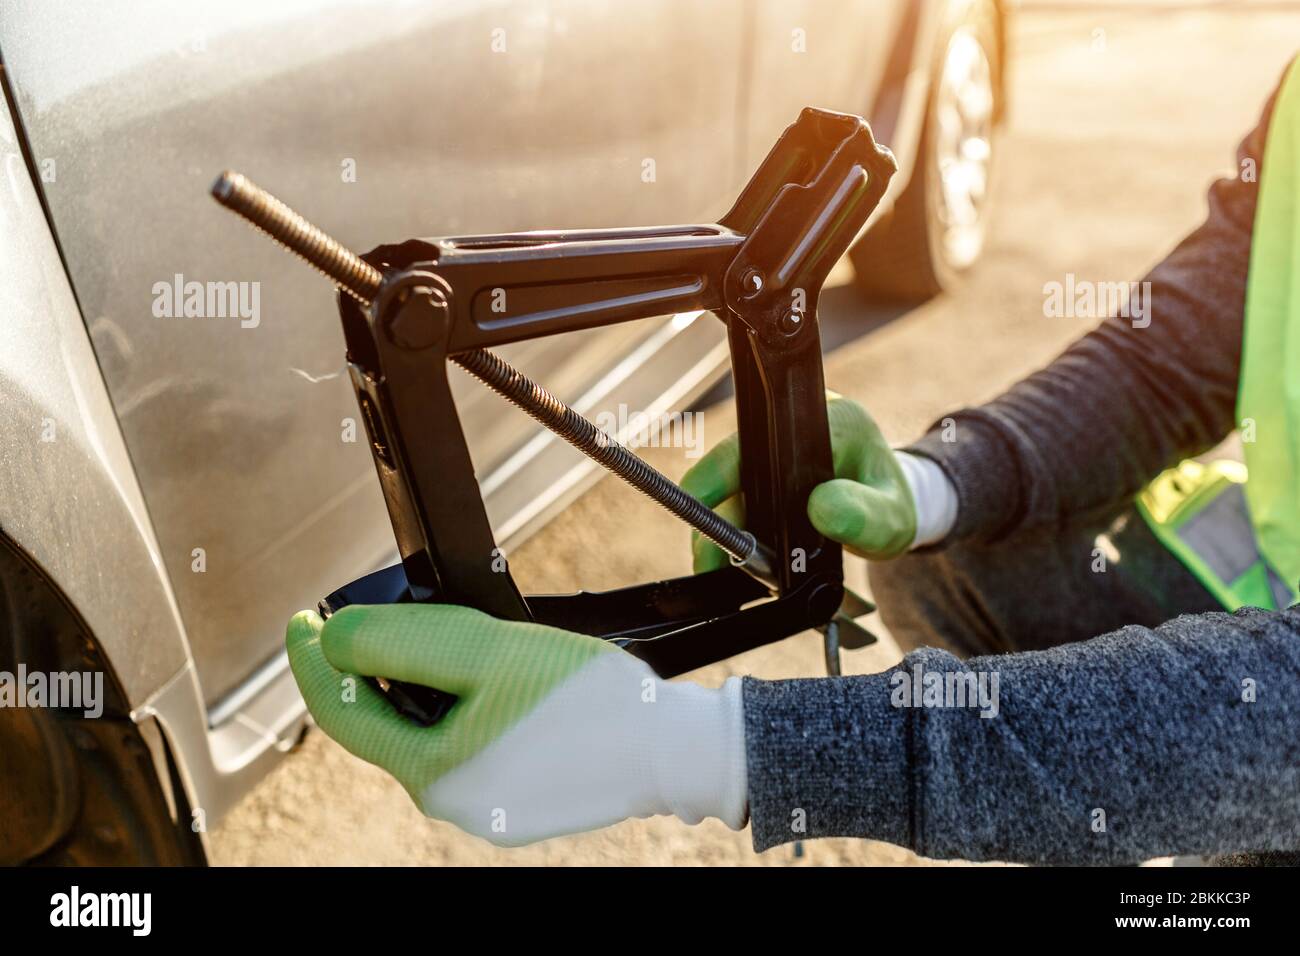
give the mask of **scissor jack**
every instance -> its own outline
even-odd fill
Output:
[[[227,171],[213,184],[214,197],[326,274],[337,285],[349,367],[402,562],[346,585],[320,602],[323,615],[353,603],[432,602],[466,604],[501,618],[540,622],[618,642],[666,678],[812,628],[823,631],[828,671],[839,674],[839,649],[865,646],[875,639],[854,620],[875,608],[843,587],[841,549],[812,528],[804,507],[812,489],[834,477],[816,308],[822,283],[879,202],[897,165],[858,116],[808,108],[782,135],[730,211],[716,224],[524,233],[410,240],[357,256],[240,174]],[[699,531],[731,556],[731,568],[605,592],[522,597],[509,573],[492,569],[496,548],[449,385],[449,359]],[[727,327],[738,421],[746,528],[731,524],[488,349],[496,345],[697,309],[713,312]],[[426,726],[444,715],[456,698],[429,688],[383,680],[380,685],[402,712]]]

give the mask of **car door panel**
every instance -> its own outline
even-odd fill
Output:
[[[734,190],[740,37],[731,29],[742,2],[629,4],[577,0],[443,3],[345,0],[230,0],[211,10],[164,0],[95,3],[7,2],[0,16],[0,46],[37,166],[55,171],[43,184],[52,219],[160,542],[207,701],[217,701],[280,648],[287,617],[392,552],[391,533],[342,363],[342,341],[329,284],[216,207],[206,189],[223,166],[242,170],[358,250],[409,236],[707,220],[722,214]],[[513,355],[575,394],[645,333],[603,329],[575,342],[521,344]],[[257,318],[158,315],[160,291],[178,276],[185,282],[244,282],[250,305],[256,288]],[[531,434],[534,426],[478,392],[462,408],[478,464],[488,470]]]
[[[749,6],[753,46],[747,78],[748,123],[744,150],[750,164],[758,162],[793,116],[806,105],[862,114],[867,112],[880,83],[905,6],[925,0],[755,0]]]

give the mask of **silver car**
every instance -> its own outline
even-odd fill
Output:
[[[807,105],[865,114],[902,169],[853,255],[863,287],[876,295],[915,297],[935,293],[973,263],[982,245],[993,127],[1002,110],[1003,12],[999,0],[670,0],[630,4],[608,0],[232,0],[213,6],[159,0],[7,0],[0,9],[1,106],[0,297],[0,862],[201,863],[206,830],[299,740],[307,719],[282,651],[284,624],[293,612],[393,556],[393,539],[343,364],[342,338],[328,285],[215,207],[207,188],[220,168],[239,168],[358,250],[412,236],[710,221],[722,214],[783,128]],[[683,315],[513,346],[510,359],[585,412],[682,408],[726,372],[722,325]],[[463,388],[459,406],[496,536],[507,552],[596,478],[585,459],[501,407],[485,389]]]

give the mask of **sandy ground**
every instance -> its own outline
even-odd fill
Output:
[[[867,307],[855,295],[847,269],[838,271],[822,300],[828,383],[870,408],[891,440],[905,442],[949,408],[986,399],[1047,360],[1086,328],[1084,320],[1043,318],[1043,284],[1069,273],[1102,281],[1136,279],[1204,215],[1204,190],[1212,178],[1231,169],[1236,141],[1253,123],[1300,37],[1300,4],[1039,4],[1020,10],[1014,27],[1011,114],[1001,144],[998,201],[990,247],[977,271],[958,292],[905,312]],[[867,841],[829,840],[753,854],[748,832],[734,833],[714,821],[692,828],[665,819],[629,822],[592,835],[561,839],[521,850],[499,850],[419,814],[395,781],[315,732],[212,833],[213,860],[219,864],[758,864],[918,864],[927,862],[899,848]],[[511,558],[524,591],[608,588],[687,572],[686,530],[618,481],[607,478]],[[816,635],[804,635],[698,672],[693,679],[713,686],[732,673],[772,678],[821,674],[820,649]],[[899,651],[888,639],[871,649],[845,654],[846,673],[872,673],[892,664]],[[708,410],[704,434],[710,444],[732,430],[732,410],[725,402]],[[678,477],[690,463],[680,449],[647,453],[662,471]],[[863,568],[854,566],[850,579],[865,584]]]

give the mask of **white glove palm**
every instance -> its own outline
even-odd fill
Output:
[[[388,770],[403,784],[422,811],[500,845],[516,845],[601,827],[632,817],[673,814],[691,824],[714,815],[736,829],[744,824],[746,783],[739,680],[733,678],[719,690],[659,680],[645,663],[606,642],[542,625],[501,621],[470,609],[446,604],[345,608],[324,623],[312,612],[302,612],[290,622],[287,641],[291,667],[317,724],[351,752]],[[356,675],[377,675],[432,686],[457,695],[458,701],[438,725],[423,729],[399,715],[382,695]]]

